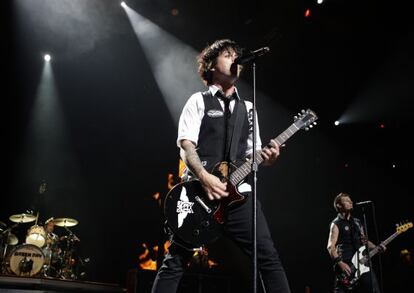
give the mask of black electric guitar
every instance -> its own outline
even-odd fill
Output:
[[[194,247],[200,247],[217,239],[221,233],[221,226],[225,220],[225,212],[227,207],[244,201],[246,197],[239,193],[238,188],[251,171],[251,160],[248,160],[239,167],[227,162],[219,162],[213,169],[211,173],[218,177],[223,182],[227,182],[227,186],[228,196],[216,201],[212,201],[208,199],[203,188],[198,180],[191,180],[177,184],[169,191],[164,202],[164,212],[168,226],[170,227],[175,236],[186,243]],[[295,117],[294,123],[289,126],[286,130],[274,139],[280,146],[301,128],[307,130],[316,124],[317,116],[311,109],[304,110]],[[260,151],[256,151],[256,160],[258,165],[264,161]]]
[[[362,275],[370,271],[369,263],[369,259],[376,255],[381,250],[378,246],[371,250],[367,254],[365,244],[359,248],[359,249],[353,256],[352,260],[352,264],[350,264],[351,272],[349,276],[338,268],[335,268],[337,274],[336,277],[339,283],[344,287],[351,290],[355,286]],[[413,222],[408,222],[408,223],[397,225],[395,234],[394,233],[381,243],[386,246],[394,239],[399,235],[404,232],[413,227]]]

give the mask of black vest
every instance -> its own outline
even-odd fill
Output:
[[[204,116],[201,123],[198,140],[198,154],[206,170],[211,171],[212,169],[217,163],[229,159],[224,156],[229,153],[231,146],[230,144],[237,144],[236,158],[233,163],[239,165],[245,161],[247,145],[247,141],[249,133],[249,123],[248,123],[246,106],[243,100],[238,100],[236,99],[234,108],[226,124],[226,118],[218,97],[212,95],[210,91],[207,91],[202,93],[205,107]],[[231,141],[235,123],[235,115],[237,107],[239,107],[239,113],[236,115],[241,115],[240,120],[243,124],[241,128],[240,139],[237,141]],[[227,132],[227,149],[225,138]],[[227,123],[227,131],[225,128]]]
[[[343,218],[338,215],[333,221],[337,226],[339,230],[338,238],[336,246],[337,252],[341,255],[343,260],[349,262],[354,254],[362,245],[361,236],[362,226],[360,220],[351,216],[349,220]]]

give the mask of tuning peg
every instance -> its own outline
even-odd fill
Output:
[[[314,125],[318,125],[317,124],[316,120],[315,122],[313,122]]]
[[[313,125],[311,124],[310,123],[309,128],[313,128]]]
[[[298,120],[298,116],[295,115],[294,118],[294,120]]]
[[[305,127],[305,131],[309,131],[309,128],[307,127]]]
[[[303,108],[301,111],[302,115],[303,114],[306,112]]]

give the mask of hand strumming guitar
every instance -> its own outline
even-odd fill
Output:
[[[199,175],[199,179],[207,195],[210,200],[219,200],[223,197],[227,197],[230,193],[226,191],[227,185],[226,181],[225,183],[221,182],[219,178],[213,175],[205,170],[202,170]]]

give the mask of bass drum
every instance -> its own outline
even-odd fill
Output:
[[[41,249],[35,245],[29,244],[24,244],[17,247],[11,251],[8,262],[9,266],[11,272],[18,276],[35,276],[40,273],[42,269],[45,262],[45,257]]]

